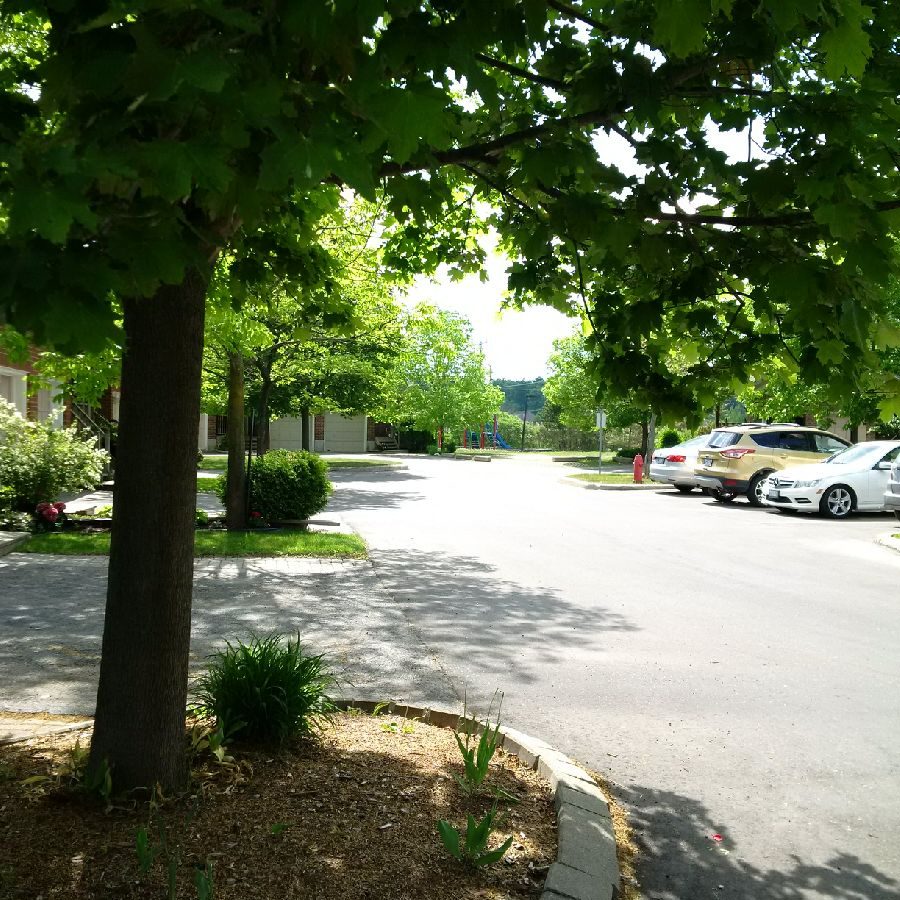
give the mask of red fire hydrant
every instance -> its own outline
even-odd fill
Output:
[[[633,479],[634,483],[638,484],[642,483],[644,461],[643,456],[639,453],[633,458]]]

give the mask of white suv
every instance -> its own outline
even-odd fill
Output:
[[[893,512],[896,518],[900,521],[900,455],[895,460],[892,467],[889,482],[884,497],[884,510]]]

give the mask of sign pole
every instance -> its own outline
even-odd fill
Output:
[[[602,473],[602,463],[603,441],[604,435],[603,430],[606,423],[606,413],[601,409],[596,411],[596,421],[598,432],[598,475]]]

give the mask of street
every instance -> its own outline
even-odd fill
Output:
[[[896,651],[900,630],[900,555],[872,542],[897,523],[882,514],[835,522],[750,508],[744,501],[724,507],[696,493],[592,491],[560,483],[570,469],[535,456],[485,463],[429,458],[409,459],[407,471],[350,470],[334,472],[337,490],[329,505],[368,540],[376,572],[456,694],[483,708],[496,689],[504,691],[503,721],[542,737],[609,778],[631,815],[645,858],[639,873],[646,896],[654,900],[714,898],[895,898],[900,892],[900,765],[900,659]]]

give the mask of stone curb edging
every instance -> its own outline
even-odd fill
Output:
[[[607,484],[582,481],[569,477],[561,481],[561,483],[584,489],[593,490],[624,491],[655,491],[664,490],[672,486],[661,484],[651,484],[611,483]]]
[[[11,553],[24,543],[28,541],[31,537],[30,533],[24,532],[2,532],[0,535],[0,556]]]
[[[613,826],[606,798],[589,774],[569,758],[540,739],[501,725],[502,747],[508,753],[516,756],[550,783],[557,815],[558,841],[557,858],[549,869],[540,900],[616,900],[619,894],[620,877]],[[342,699],[334,701],[341,710],[358,709],[370,713],[382,712],[417,719],[436,726],[457,729],[465,722],[477,733],[482,726],[476,719],[434,707],[420,707],[403,703]]]
[[[875,543],[900,553],[900,539],[894,537],[894,530],[880,535],[876,536]],[[898,529],[900,529],[900,523],[898,523]]]

